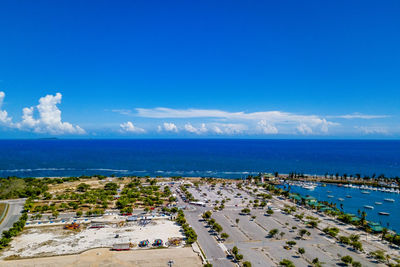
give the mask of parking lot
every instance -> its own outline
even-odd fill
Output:
[[[238,189],[235,184],[224,186],[218,184],[212,188],[209,184],[205,183],[196,187],[192,186],[187,189],[196,200],[206,203],[205,207],[191,205],[190,211],[185,212],[191,225],[199,235],[199,242],[211,263],[218,261],[223,262],[216,266],[232,266],[233,261],[223,260],[223,255],[228,256],[230,250],[235,246],[239,249],[239,253],[244,255],[243,261],[250,261],[253,266],[277,266],[282,259],[288,259],[298,266],[308,266],[316,257],[327,266],[337,266],[342,256],[349,255],[364,266],[374,265],[379,267],[379,264],[365,255],[338,243],[334,239],[327,236],[319,229],[311,229],[297,218],[282,211],[285,204],[294,205],[285,200],[274,197],[268,201],[268,205],[264,208],[253,208],[252,205],[257,197],[252,193],[255,188],[243,189]],[[222,230],[230,236],[224,242],[220,242],[201,216],[207,210],[213,210],[212,218],[224,228]],[[299,239],[299,229],[305,229],[311,234]],[[269,231],[273,229],[277,229],[279,234],[274,237],[269,237]],[[288,249],[284,249],[287,241],[293,241],[297,243]],[[251,211],[249,215],[242,214],[241,210],[248,206]],[[275,210],[272,215],[265,214],[267,209]],[[220,206],[222,201],[226,202],[222,210],[215,208]],[[303,248],[306,252],[302,255],[298,252],[298,248]],[[257,193],[263,193],[261,188]]]

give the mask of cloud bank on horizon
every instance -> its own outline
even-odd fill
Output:
[[[2,106],[5,98],[5,93],[0,91],[0,123],[7,127],[24,131],[30,131],[36,133],[55,135],[63,135],[68,134],[81,135],[87,132],[78,125],[73,125],[68,122],[63,122],[61,116],[61,110],[56,106],[61,103],[62,96],[60,92],[55,95],[47,95],[39,99],[39,104],[36,106],[27,107],[23,108],[22,121],[14,123],[6,110],[2,110]],[[38,114],[38,116],[34,116],[35,110]]]
[[[236,112],[214,109],[177,109],[158,107],[156,108],[137,108],[133,110],[113,110],[113,112],[147,121],[147,127],[140,126],[131,121],[119,122],[115,128],[104,130],[110,133],[123,135],[138,135],[149,134],[166,135],[213,136],[229,135],[252,136],[293,135],[331,135],[331,130],[343,126],[339,121],[360,120],[374,120],[388,118],[388,115],[370,115],[357,113],[332,116],[304,115],[280,111]],[[16,123],[4,108],[5,93],[0,91],[0,125],[7,128],[39,134],[58,135],[85,135],[89,133],[78,125],[62,121],[62,113],[58,106],[62,99],[62,93],[57,93],[53,95],[49,94],[40,98],[39,105],[23,108],[21,120]],[[352,129],[363,135],[387,135],[391,132],[386,127],[371,125],[353,125]],[[96,135],[94,131],[88,134]]]

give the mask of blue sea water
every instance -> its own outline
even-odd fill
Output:
[[[363,190],[353,188],[339,187],[336,185],[327,184],[326,187],[319,186],[314,189],[316,190],[311,191],[298,186],[291,186],[291,192],[295,193],[299,193],[302,195],[309,195],[314,197],[321,201],[327,201],[332,203],[336,203],[336,207],[340,209],[342,203],[343,211],[359,216],[359,212],[365,211],[367,214],[367,220],[380,223],[384,227],[386,227],[400,233],[400,215],[398,212],[400,200],[400,194],[376,191],[370,191],[370,194],[365,194],[361,193]],[[385,212],[390,213],[390,216],[379,215],[379,212]],[[388,202],[383,199],[392,199],[396,202]],[[368,209],[364,207],[366,205],[371,206],[375,209]],[[379,205],[375,204],[375,202],[380,202],[383,204]],[[339,198],[344,199],[340,202]],[[346,196],[351,196],[351,198],[347,198]]]
[[[362,175],[383,174],[387,176],[400,176],[400,141],[332,140],[207,140],[182,140],[170,139],[156,140],[0,140],[0,177],[15,176],[23,177],[70,176],[101,174],[105,175],[172,176],[187,176],[241,178],[261,172],[277,172],[284,173],[295,172],[311,174],[354,174],[358,173]],[[343,204],[345,211],[357,214],[358,209],[362,209],[363,205],[372,205],[376,200],[384,203],[373,210],[367,210],[367,218],[375,221],[396,230],[400,230],[400,215],[395,211],[400,201],[400,195],[376,192],[363,196],[358,189],[332,187],[333,199],[326,199],[328,188],[319,187],[313,192],[301,192],[302,188],[294,189],[302,193],[311,194],[321,200],[335,201]],[[383,217],[376,214],[380,211],[391,212],[390,217]],[[383,202],[384,195],[397,201],[394,203]],[[347,199],[344,195],[352,193],[353,198]],[[338,197],[345,198],[344,202],[338,202]]]
[[[243,178],[250,174],[256,174],[260,172],[272,172],[277,171],[281,173],[297,172],[311,174],[340,173],[368,175],[377,174],[384,174],[388,176],[400,176],[400,141],[346,140],[262,140],[202,139],[122,140],[59,140],[0,140],[0,177],[14,176],[27,177],[60,176],[74,176],[98,174],[166,176],[194,176],[236,178]]]

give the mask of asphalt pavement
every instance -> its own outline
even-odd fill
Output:
[[[8,211],[4,219],[0,225],[0,233],[11,228],[13,226],[14,222],[18,221],[19,217],[23,214],[22,213],[25,201],[25,199],[14,199],[12,200],[4,200],[0,201],[2,203],[8,203],[9,205]]]

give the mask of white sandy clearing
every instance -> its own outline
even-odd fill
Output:
[[[11,247],[3,253],[2,258],[10,256],[30,257],[71,254],[79,253],[88,249],[104,247],[111,247],[117,243],[129,243],[138,244],[139,241],[148,239],[152,244],[155,239],[161,239],[166,243],[170,237],[184,237],[180,231],[181,228],[172,221],[166,220],[160,220],[151,223],[144,227],[139,226],[135,223],[131,223],[121,227],[112,226],[108,226],[104,228],[96,229],[84,229],[80,232],[75,232],[71,230],[64,230],[61,226],[51,227],[31,228],[24,230],[22,234],[15,238],[11,243]],[[120,238],[114,238],[118,234]]]

